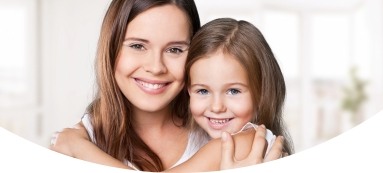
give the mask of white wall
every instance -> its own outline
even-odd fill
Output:
[[[69,127],[79,121],[87,105],[92,98],[93,85],[94,79],[93,66],[98,36],[103,16],[109,3],[109,0],[101,0],[96,1],[92,0],[40,0],[41,6],[40,12],[41,22],[40,34],[42,69],[41,68],[42,80],[42,108],[44,117],[43,122],[42,145],[48,145],[50,134],[65,127]]]

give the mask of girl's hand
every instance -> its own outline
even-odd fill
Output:
[[[249,166],[265,162],[275,160],[281,158],[282,154],[283,144],[283,136],[278,136],[275,141],[271,149],[265,157],[265,153],[267,148],[267,142],[265,137],[266,135],[266,129],[264,125],[262,125],[257,128],[252,145],[251,150],[247,157],[241,160],[235,159],[234,155],[235,151],[234,142],[231,135],[229,133],[225,132],[222,133],[221,144],[222,144],[221,153],[222,155],[220,167],[221,170],[228,169],[238,168],[240,167]]]

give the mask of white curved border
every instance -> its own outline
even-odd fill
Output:
[[[238,171],[267,172],[308,172],[312,173],[339,172],[383,172],[383,133],[383,109],[380,112],[353,128],[325,142],[311,148],[281,159],[259,165],[243,168],[239,168]]]
[[[219,171],[220,172],[254,171],[259,172],[311,172],[349,172],[383,172],[383,162],[381,156],[383,156],[383,135],[380,133],[383,132],[383,110],[377,114],[350,130],[338,136],[318,145],[285,158],[262,164],[233,170]],[[44,171],[57,172],[89,172],[93,173],[102,172],[108,172],[108,173],[132,171],[100,165],[72,158],[55,152],[24,139],[0,127],[0,172],[40,172]]]

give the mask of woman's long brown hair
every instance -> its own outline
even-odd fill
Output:
[[[228,18],[220,18],[207,23],[196,33],[192,40],[186,64],[186,73],[185,71],[186,86],[190,86],[190,69],[194,62],[202,58],[206,58],[207,55],[215,52],[221,50],[225,53],[232,55],[240,63],[247,73],[253,101],[257,111],[253,117],[252,122],[256,124],[263,124],[276,135],[283,135],[285,139],[284,146],[284,151],[290,154],[294,153],[292,140],[284,124],[282,116],[282,112],[286,91],[285,83],[283,75],[270,47],[260,31],[255,26],[248,22],[244,21],[239,21]]]
[[[200,22],[198,13],[195,4],[193,0],[113,0],[110,5],[107,11],[103,21],[99,39],[95,65],[97,88],[95,97],[87,109],[90,116],[94,131],[97,146],[107,153],[119,160],[124,161],[129,161],[141,170],[157,172],[164,170],[161,160],[143,140],[137,134],[132,125],[132,108],[131,104],[122,93],[117,84],[114,75],[116,64],[116,59],[123,42],[128,24],[139,14],[151,8],[168,4],[174,5],[181,9],[189,17],[190,29],[190,36],[193,36],[196,31],[200,28]],[[185,126],[189,120],[187,113],[189,100],[186,90],[182,90],[180,94],[170,103],[172,116],[175,116],[183,120],[183,126]]]

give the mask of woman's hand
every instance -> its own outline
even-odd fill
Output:
[[[78,148],[78,144],[83,142],[84,141],[89,141],[89,139],[87,133],[85,129],[81,123],[77,123],[74,127],[70,128],[65,128],[61,131],[57,132],[55,132],[51,138],[50,146],[49,149],[72,157],[75,157],[75,153],[76,153],[75,149]]]
[[[278,136],[274,142],[272,147],[265,157],[265,153],[267,148],[267,142],[265,137],[266,135],[266,129],[264,125],[256,127],[256,132],[253,141],[251,149],[247,157],[241,160],[237,160],[234,156],[235,152],[235,145],[231,135],[229,133],[225,132],[222,133],[222,142],[221,153],[222,155],[220,167],[220,170],[237,168],[247,166],[253,165],[269,161],[275,160],[282,157],[283,150],[283,136]]]
[[[80,123],[79,123],[72,128],[66,128],[61,131],[54,134],[51,141],[50,149],[57,152],[76,158],[87,161],[104,165],[109,166],[127,169],[132,169],[119,160],[116,159],[100,149],[95,144],[91,142],[89,138],[86,130],[84,126]]]

